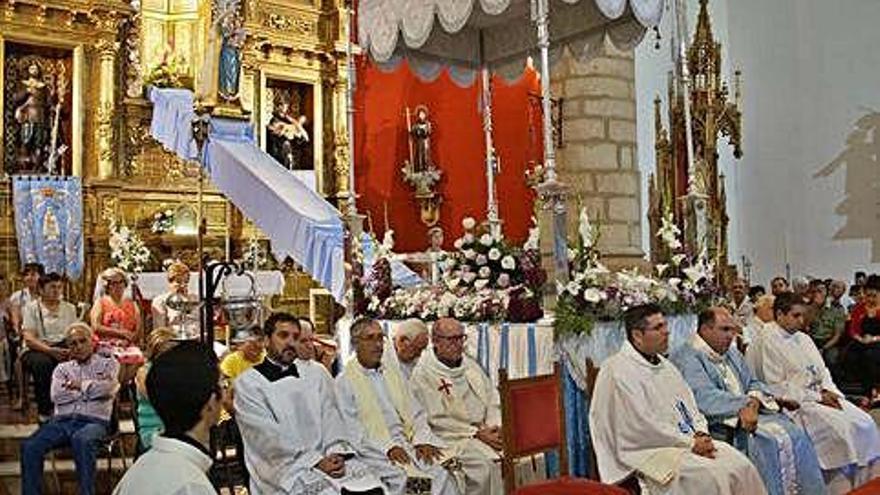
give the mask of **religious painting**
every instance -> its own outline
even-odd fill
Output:
[[[314,87],[310,84],[278,79],[266,79],[266,99],[269,117],[265,127],[266,143],[266,151],[285,167],[291,170],[314,170]]]
[[[5,46],[3,102],[4,148],[4,169],[7,174],[70,175],[72,167],[71,150],[72,137],[73,51],[69,50],[6,42]]]

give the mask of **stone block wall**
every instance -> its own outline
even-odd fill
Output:
[[[600,55],[584,64],[567,54],[553,68],[551,75],[553,97],[563,98],[563,146],[557,149],[557,162],[560,178],[571,188],[568,203],[568,233],[571,240],[577,235],[578,205],[586,206],[592,221],[600,226],[600,248],[613,265],[636,264],[644,256],[641,246],[640,181],[636,149],[636,105],[634,63],[633,51],[623,52],[607,43]]]

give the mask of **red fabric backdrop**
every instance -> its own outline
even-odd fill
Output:
[[[405,63],[392,73],[384,72],[369,63],[361,61],[358,66],[357,90],[355,96],[356,184],[361,212],[369,215],[375,232],[380,239],[385,230],[384,211],[387,206],[389,228],[395,230],[395,252],[423,251],[428,245],[427,228],[419,221],[419,209],[410,186],[404,182],[400,170],[409,153],[404,110],[424,103],[428,107],[433,125],[432,158],[444,173],[438,189],[443,197],[439,224],[445,231],[445,247],[449,249],[462,230],[460,222],[463,217],[472,216],[479,222],[485,219],[486,197],[485,150],[482,117],[478,107],[479,84],[464,89],[456,85],[445,70],[434,82],[425,83],[416,78]],[[540,109],[535,101],[530,102],[529,95],[540,93],[540,83],[536,73],[530,69],[516,82],[508,84],[499,78],[493,79],[494,145],[501,161],[501,172],[496,178],[496,189],[505,236],[520,244],[527,236],[533,210],[534,194],[525,182],[524,173],[529,162],[541,160],[541,138]]]

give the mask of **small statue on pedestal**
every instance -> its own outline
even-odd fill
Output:
[[[415,198],[419,201],[420,209],[420,218],[424,225],[431,227],[435,225],[439,219],[439,206],[442,201],[435,189],[441,177],[442,172],[434,165],[430,152],[432,148],[430,144],[433,127],[428,118],[428,110],[426,106],[420,104],[416,109],[416,122],[412,123],[409,107],[406,111],[406,120],[409,139],[409,158],[402,168],[405,181],[415,188]]]

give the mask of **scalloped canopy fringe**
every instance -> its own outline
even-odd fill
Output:
[[[436,77],[441,67],[448,66],[455,82],[465,87],[472,84],[479,68],[484,66],[508,79],[520,77],[529,56],[538,61],[536,26],[533,20],[531,0],[360,0],[358,14],[359,41],[374,61],[385,68],[394,68],[404,59],[408,60],[413,70],[420,78],[429,79]],[[630,49],[641,41],[646,29],[658,24],[664,10],[664,0],[550,0],[551,63],[567,50],[576,58],[584,60],[595,55],[607,39],[619,49]]]

